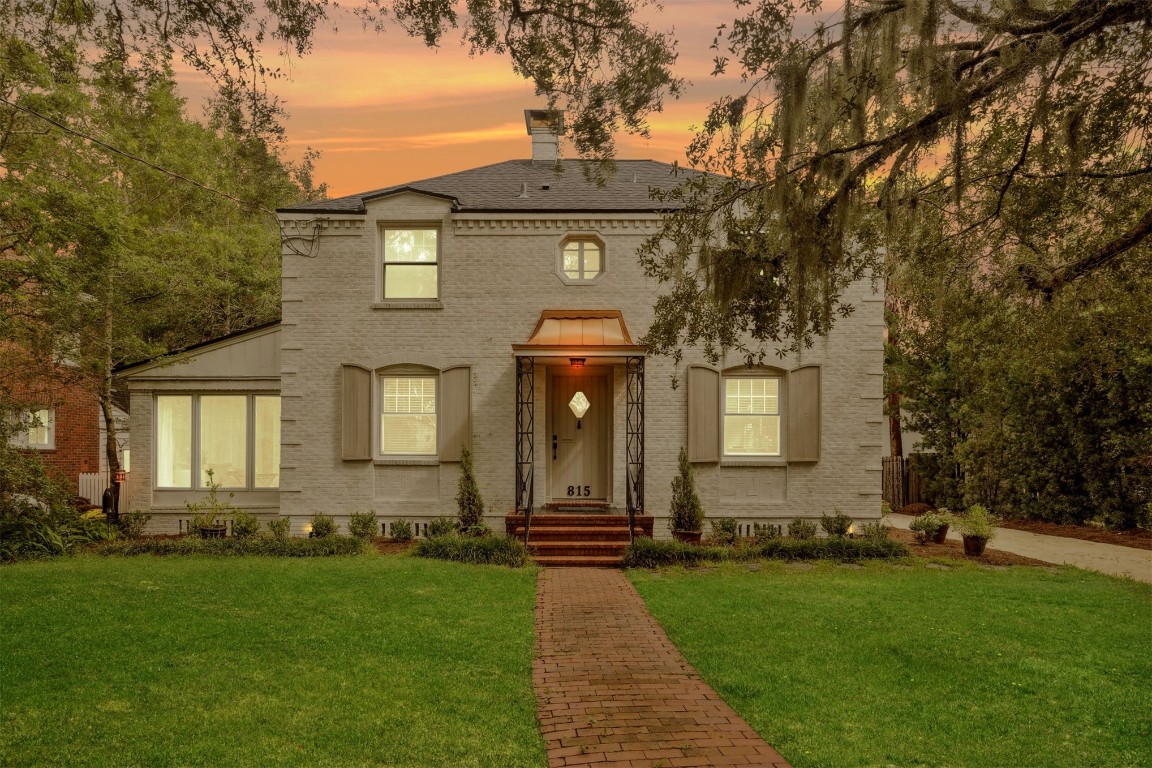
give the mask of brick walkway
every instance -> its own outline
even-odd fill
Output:
[[[581,568],[546,568],[539,576],[536,612],[536,656],[532,670],[541,727],[546,742],[550,767],[588,765],[598,768],[668,768],[733,765],[790,768],[789,764],[742,720],[700,677],[674,646],[648,612],[639,595],[620,570]]]

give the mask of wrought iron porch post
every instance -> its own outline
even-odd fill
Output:
[[[521,357],[516,360],[516,511],[524,513],[525,537],[525,545],[528,546],[533,504],[534,482],[534,357]]]
[[[634,541],[635,518],[638,511],[642,514],[644,507],[644,356],[629,356],[627,360],[626,394],[627,398],[626,417],[627,509],[630,540]]]

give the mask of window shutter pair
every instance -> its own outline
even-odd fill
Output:
[[[360,366],[347,364],[342,366],[341,401],[341,459],[346,460],[369,460],[373,458],[372,437],[372,426],[375,415],[372,411],[372,371]],[[437,411],[438,415],[439,447],[438,456],[441,461],[460,461],[461,445],[471,445],[471,368],[457,367],[441,371],[439,379]]]
[[[788,462],[818,462],[820,455],[820,367],[806,366],[789,372],[785,404],[787,432],[784,455]],[[691,462],[719,462],[721,455],[720,405],[722,377],[718,371],[707,367],[689,366],[687,378],[688,419],[688,455]]]

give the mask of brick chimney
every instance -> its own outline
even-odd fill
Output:
[[[532,140],[532,161],[556,162],[558,158],[558,149],[559,133],[563,126],[563,111],[532,109],[526,109],[524,112],[527,131]]]

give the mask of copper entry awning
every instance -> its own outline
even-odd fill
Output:
[[[646,348],[635,343],[629,333],[621,312],[617,310],[544,310],[532,334],[526,343],[512,345],[516,357],[540,357],[578,355],[596,358],[643,355]]]

